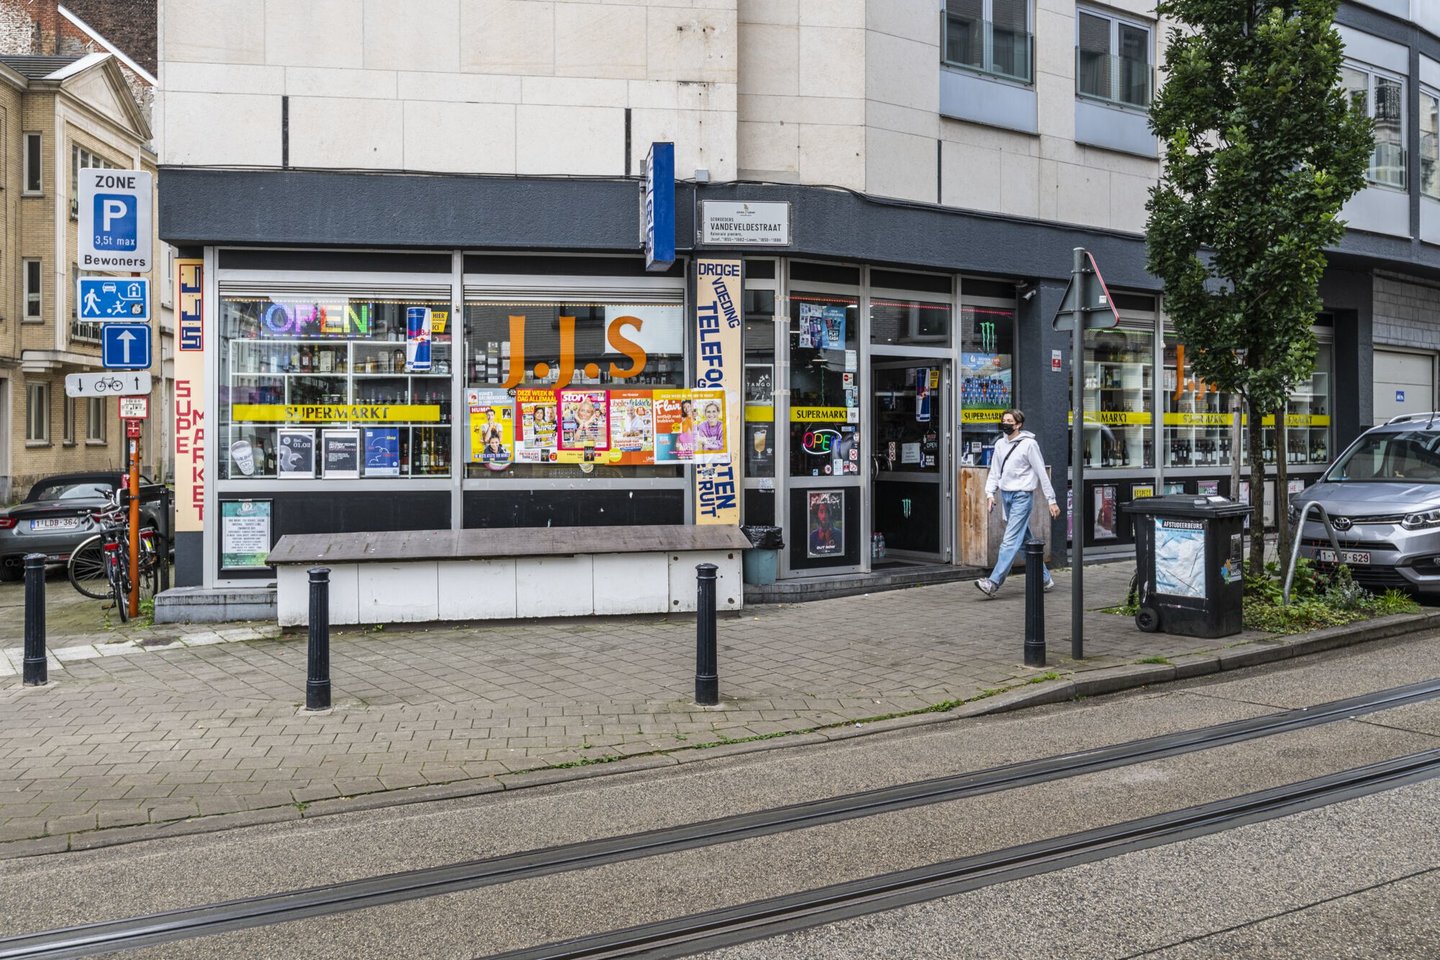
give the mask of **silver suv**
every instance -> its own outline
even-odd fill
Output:
[[[1392,588],[1440,596],[1440,412],[1402,415],[1365,432],[1341,454],[1316,483],[1291,498],[1290,521],[1295,524],[1307,503],[1318,502],[1328,513],[1341,554],[1338,560],[1348,565],[1356,582],[1375,591]],[[1300,555],[1323,565],[1337,562],[1332,543],[1313,510],[1301,533]]]

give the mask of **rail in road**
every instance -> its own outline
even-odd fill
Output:
[[[1057,756],[660,829],[381,876],[0,939],[0,959],[81,957],[371,908],[811,828],[1027,787],[1300,731],[1440,698],[1440,680],[1431,680],[1322,704]],[[1273,818],[1426,779],[1440,774],[1440,749],[1403,756],[1231,798],[922,867],[498,955],[513,960],[568,957],[677,956],[938,897]]]

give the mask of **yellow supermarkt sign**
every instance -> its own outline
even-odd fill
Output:
[[[1119,425],[1149,425],[1151,421],[1151,414],[1147,412],[1121,411],[1092,411],[1086,410],[1084,414],[1084,422],[1088,424]],[[1067,415],[1067,424],[1073,426],[1073,412]]]
[[[998,423],[1003,413],[1006,408],[998,407],[991,408],[985,407],[966,407],[962,409],[961,420],[962,424],[981,424]]]
[[[391,404],[377,405],[321,404],[317,405],[237,404],[232,407],[232,420],[239,422],[266,422],[315,424],[338,423],[352,424],[405,422],[438,423],[440,419],[440,406],[431,404]]]
[[[790,422],[837,422],[844,423],[847,419],[847,407],[792,407],[790,411]]]

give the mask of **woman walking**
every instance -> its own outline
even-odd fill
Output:
[[[996,442],[991,459],[991,468],[986,484],[988,509],[994,511],[998,491],[1006,526],[995,567],[989,577],[976,581],[977,588],[988,597],[993,597],[1005,580],[1028,531],[1035,488],[1040,486],[1048,502],[1051,519],[1058,518],[1059,508],[1035,434],[1022,429],[1026,418],[1020,409],[1006,409],[1001,416],[1001,430],[1004,435]],[[1046,593],[1053,588],[1054,582],[1042,562],[1041,572]]]

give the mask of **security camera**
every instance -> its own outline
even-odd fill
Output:
[[[1022,294],[1022,299],[1026,301],[1030,300],[1035,296],[1037,291],[1035,288],[1032,288]]]

